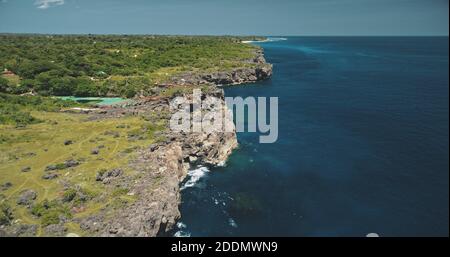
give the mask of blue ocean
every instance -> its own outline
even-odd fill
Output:
[[[239,146],[224,167],[203,167],[191,173],[194,184],[182,190],[181,219],[176,232],[178,236],[350,236],[364,237],[369,233],[376,233],[382,236],[449,236],[449,44],[448,37],[290,37],[257,44],[264,48],[267,61],[274,65],[274,76],[269,80],[254,84],[225,87],[226,96],[254,96],[279,97],[279,137],[277,143],[260,145],[258,133],[238,133]]]

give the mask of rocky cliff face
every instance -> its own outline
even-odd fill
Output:
[[[198,165],[218,165],[224,163],[232,152],[238,145],[235,131],[230,132],[196,133],[175,133],[167,129],[164,133],[165,141],[154,144],[139,152],[139,157],[130,163],[131,167],[139,173],[138,177],[128,179],[126,183],[130,189],[129,194],[138,198],[135,202],[115,213],[101,213],[95,216],[91,216],[81,221],[81,227],[94,235],[103,236],[157,236],[166,235],[175,225],[180,216],[179,206],[180,202],[180,184],[186,178],[189,168]],[[173,79],[174,84],[186,84],[190,85],[211,84],[212,89],[202,97],[213,96],[221,98],[222,110],[226,109],[223,90],[216,87],[218,85],[248,83],[269,78],[272,74],[272,65],[266,63],[262,51],[258,51],[253,59],[248,61],[251,67],[235,69],[230,71],[205,74],[185,74]],[[145,115],[148,111],[166,112],[170,113],[169,104],[169,99],[142,99],[125,108],[112,109],[100,115],[106,116],[117,116],[130,114],[137,115]],[[226,115],[224,119],[231,119]]]
[[[120,197],[110,194],[99,194],[90,199],[95,203],[102,203],[101,209],[97,208],[91,212],[83,212],[83,206],[75,208],[71,211],[76,212],[80,211],[83,215],[72,217],[58,217],[61,223],[45,226],[45,235],[65,236],[66,232],[64,224],[72,221],[79,225],[83,235],[96,236],[136,236],[143,237],[168,235],[180,217],[179,205],[181,200],[180,185],[185,179],[190,168],[200,165],[219,165],[224,163],[232,152],[238,145],[233,123],[230,116],[222,117],[233,127],[229,132],[185,132],[181,133],[173,132],[168,128],[162,132],[158,131],[161,140],[145,148],[131,149],[137,153],[136,157],[127,164],[111,170],[103,171],[92,178],[108,192],[120,191]],[[200,98],[216,97],[220,99],[219,110],[224,113],[228,111],[224,99],[224,92],[217,85],[248,83],[269,78],[272,74],[272,65],[266,63],[262,51],[257,51],[253,59],[248,60],[248,66],[227,71],[193,74],[184,74],[173,79],[175,85],[185,85],[189,88],[199,88],[198,85],[205,84],[210,85]],[[64,110],[70,112],[90,114],[88,120],[98,120],[133,115],[145,116],[152,123],[152,115],[156,113],[170,116],[171,112],[169,106],[170,98],[156,91],[153,96],[135,100],[125,106],[118,106],[109,108],[92,108],[76,110]],[[36,235],[39,228],[37,225],[19,225],[6,228],[0,227],[0,236],[9,235]],[[27,205],[37,197],[35,191],[24,191],[17,203],[21,205]],[[181,93],[188,98],[193,98],[189,93]],[[91,153],[98,154],[98,149]],[[26,169],[22,172],[30,171]]]
[[[134,180],[129,193],[136,196],[137,200],[127,207],[122,209],[109,218],[100,217],[91,221],[87,220],[83,225],[95,228],[93,224],[97,223],[99,229],[94,233],[100,236],[134,236],[144,237],[161,235],[168,229],[172,227],[180,216],[178,205],[180,201],[179,184],[184,178],[187,172],[187,165],[183,161],[182,149],[180,143],[174,142],[169,144],[160,146],[156,149],[150,148],[141,151],[139,157],[131,164],[135,170],[139,171],[139,176]],[[104,224],[98,224],[99,221]]]
[[[82,229],[94,235],[101,236],[157,236],[166,235],[173,228],[180,216],[178,207],[180,203],[180,185],[186,177],[189,168],[198,165],[216,165],[224,163],[233,150],[238,146],[235,132],[193,133],[183,133],[171,132],[168,128],[163,135],[166,140],[152,145],[145,149],[139,151],[138,157],[129,164],[139,174],[135,177],[130,177],[110,183],[110,187],[120,184],[123,188],[125,184],[129,189],[129,195],[136,197],[136,201],[116,212],[111,213],[103,212],[97,215],[89,217],[80,221]],[[115,115],[138,114],[144,114],[150,110],[157,110],[161,112],[169,112],[169,105],[167,101],[144,101],[137,102],[125,109],[110,110],[109,113]],[[223,110],[227,109],[223,97],[223,90],[217,88],[208,94],[221,97]],[[108,115],[108,112],[101,115]]]
[[[220,72],[209,74],[201,75],[199,79],[204,81],[219,85],[233,85],[246,83],[250,83],[262,80],[268,79],[272,74],[272,66],[268,64],[263,64],[257,66],[253,68],[241,68],[226,72]]]
[[[192,85],[201,84],[228,85],[234,85],[246,83],[252,83],[258,81],[267,79],[272,76],[273,65],[266,63],[264,56],[263,50],[261,49],[256,51],[255,56],[253,59],[247,61],[249,66],[248,67],[238,68],[227,71],[222,71],[206,73],[189,73],[183,74],[179,76],[174,77],[171,82],[175,84],[188,84]]]

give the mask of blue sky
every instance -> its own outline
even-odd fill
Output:
[[[0,0],[0,32],[24,33],[113,34],[204,34],[222,35],[226,34],[241,35],[448,35],[448,0]]]

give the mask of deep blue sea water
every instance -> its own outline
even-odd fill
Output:
[[[273,79],[255,84],[227,87],[225,96],[279,96],[279,140],[273,144],[259,144],[256,133],[238,133],[240,148],[233,153],[225,167],[212,168],[195,185],[182,191],[181,222],[185,225],[179,230],[194,236],[363,236],[372,232],[385,236],[449,236],[449,66],[448,37],[291,37],[284,41],[261,43],[268,61],[274,64]]]

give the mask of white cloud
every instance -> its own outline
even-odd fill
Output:
[[[62,5],[64,4],[64,0],[36,0],[34,4],[40,9],[46,9],[50,7],[61,5]]]

